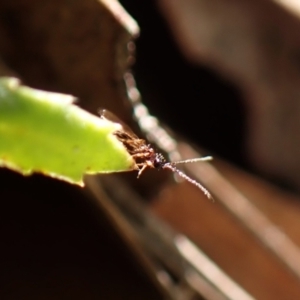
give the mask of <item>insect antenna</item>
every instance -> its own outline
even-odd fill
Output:
[[[180,164],[193,163],[203,161],[210,161],[214,158],[211,156],[205,156],[205,157],[190,159],[178,161],[172,162],[169,163],[174,166],[175,165]]]
[[[179,163],[184,163],[193,161],[194,162],[199,161],[201,160],[202,162],[205,157],[202,158],[198,159],[194,159],[183,161],[176,162],[166,163],[161,167],[164,169],[168,169],[176,173],[187,181],[194,185],[198,188],[205,194],[208,199],[213,200],[213,198],[209,191],[202,185],[198,182],[195,180],[194,180],[178,169],[173,165]]]

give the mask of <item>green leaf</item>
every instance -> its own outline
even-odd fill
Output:
[[[92,115],[72,104],[74,99],[72,96],[38,90],[23,86],[21,86],[17,78],[0,78],[0,165],[20,172],[25,175],[37,172],[83,186],[82,178],[84,174],[107,173],[133,170],[136,166],[134,161],[123,145],[113,134],[116,130],[120,129],[121,125]]]

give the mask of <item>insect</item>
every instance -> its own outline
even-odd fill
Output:
[[[179,164],[193,163],[202,161],[208,161],[212,160],[212,156],[207,156],[199,158],[190,159],[179,161],[172,162],[168,162],[161,153],[157,153],[150,144],[147,144],[145,140],[139,138],[134,134],[130,128],[121,121],[112,113],[107,110],[99,110],[100,117],[108,120],[122,125],[122,129],[115,131],[114,134],[123,144],[129,153],[135,161],[138,168],[138,174],[137,178],[139,178],[144,171],[148,168],[162,169],[166,169],[170,170],[194,185],[202,191],[207,197],[207,198],[212,199],[210,192],[202,185],[198,182],[188,176],[175,166]]]

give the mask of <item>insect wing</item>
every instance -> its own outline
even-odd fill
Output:
[[[120,124],[122,127],[123,131],[130,135],[133,138],[139,139],[138,138],[135,133],[134,133],[130,127],[121,120],[114,114],[108,110],[106,109],[101,109],[98,111],[100,115],[100,118],[105,119],[114,123]]]

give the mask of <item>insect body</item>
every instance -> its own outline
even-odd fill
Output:
[[[175,166],[179,164],[193,163],[195,162],[212,160],[211,156],[204,157],[173,162],[168,162],[161,153],[157,153],[150,144],[147,144],[145,140],[139,138],[125,125],[114,116],[113,114],[106,110],[102,110],[100,113],[102,119],[103,118],[118,123],[122,125],[122,129],[114,132],[114,134],[123,144],[129,153],[135,161],[138,168],[138,179],[144,171],[144,170],[148,168],[163,169],[169,169],[200,189],[210,200],[212,197],[208,190],[198,182],[194,180],[188,176]]]

